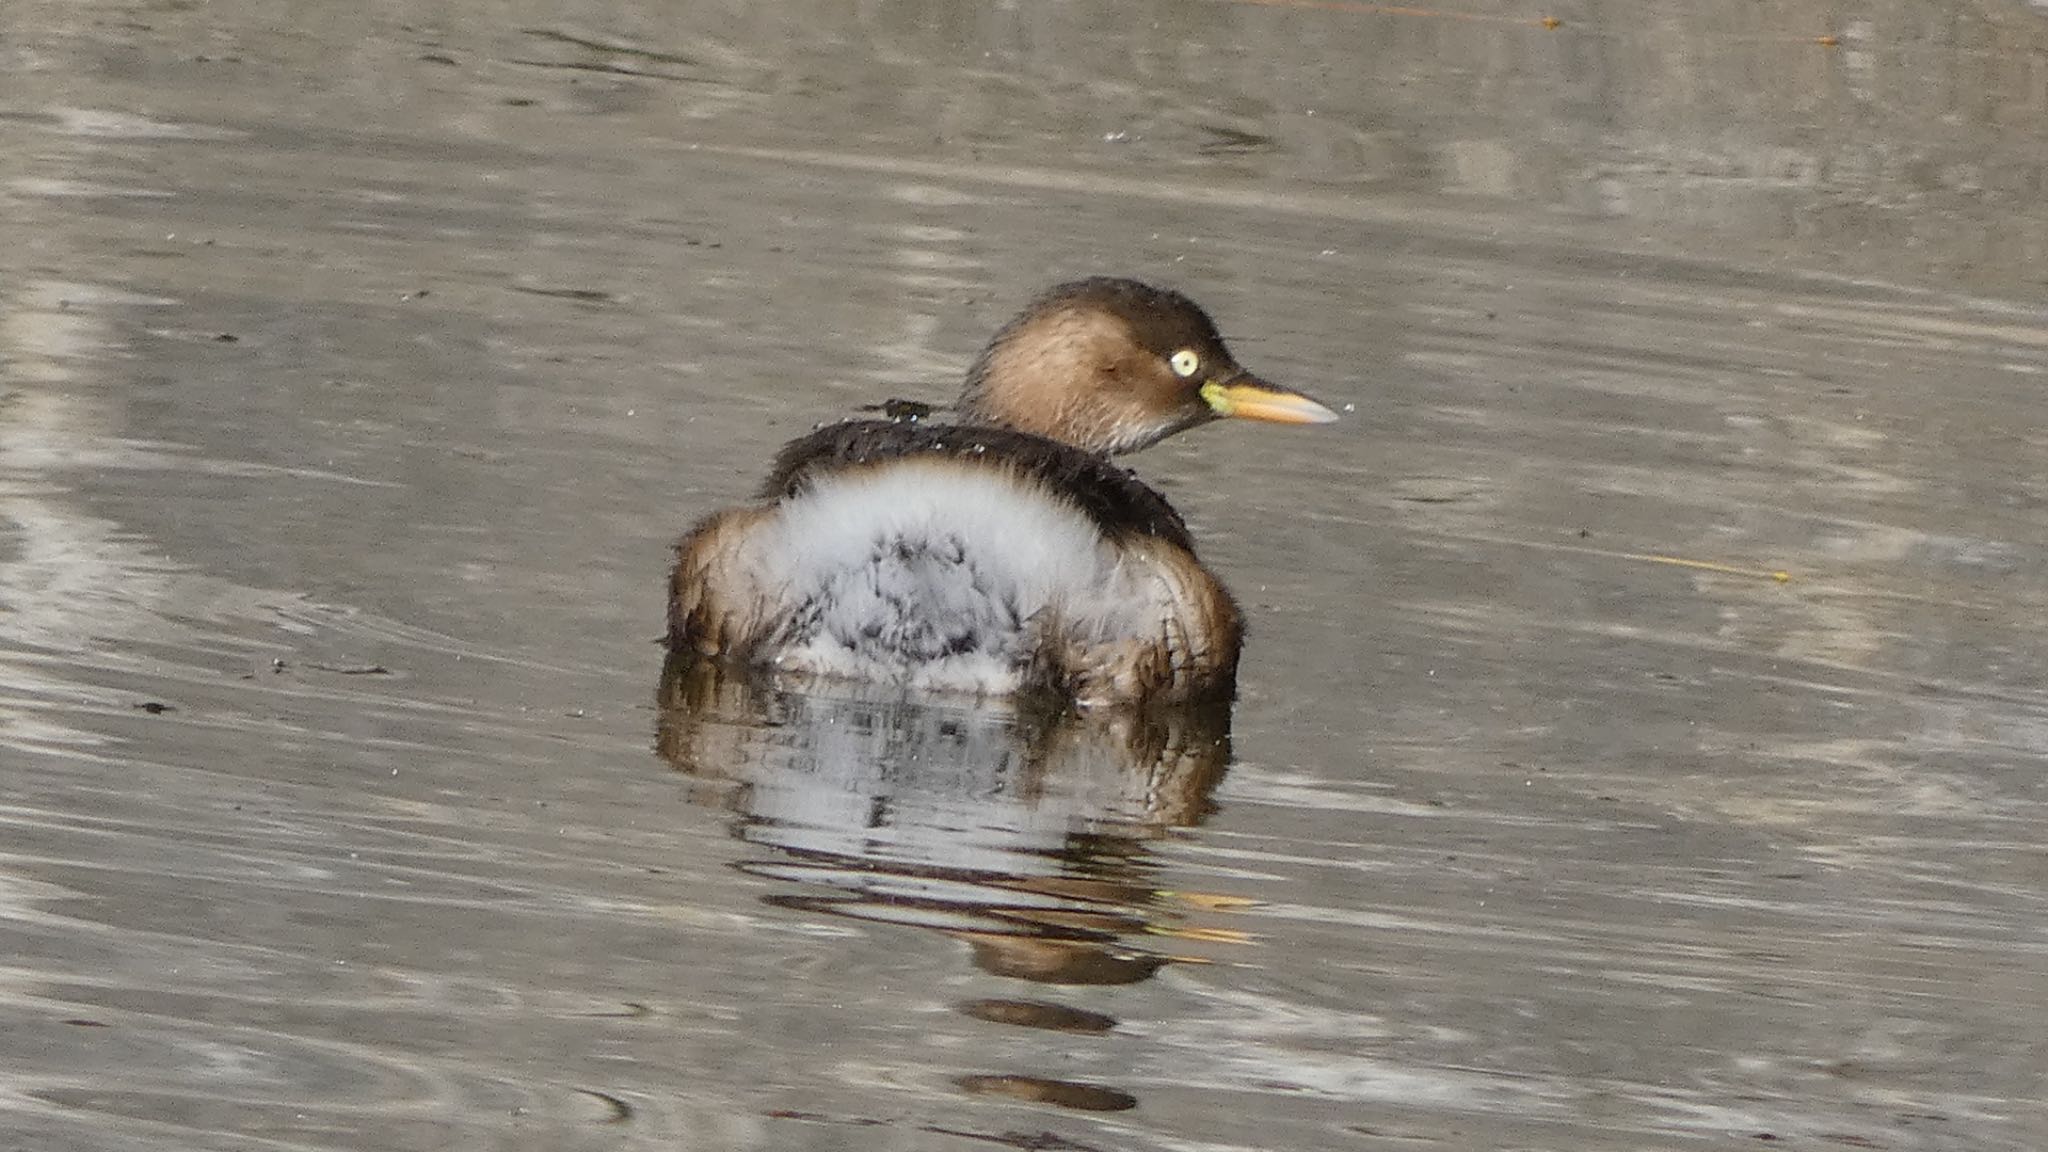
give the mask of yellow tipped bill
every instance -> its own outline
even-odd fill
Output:
[[[1339,418],[1337,413],[1302,393],[1267,382],[1247,374],[1225,381],[1212,381],[1202,385],[1200,395],[1219,416],[1289,424],[1318,424],[1332,422]]]

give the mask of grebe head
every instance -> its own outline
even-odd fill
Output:
[[[1237,364],[1206,312],[1180,293],[1125,279],[1093,278],[1061,284],[1042,294],[999,331],[971,368],[959,408],[961,421],[1018,429],[1102,453],[1132,452],[1193,426],[1226,416],[1294,424],[1323,423],[1337,419],[1336,413],[1303,394],[1259,379]]]

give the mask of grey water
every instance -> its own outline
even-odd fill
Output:
[[[778,4],[9,0],[0,29],[0,1147],[32,1149],[2040,1149],[2048,1143],[2048,25],[2019,0],[1380,6],[1339,0]],[[1170,282],[1209,307],[1248,366],[1345,410],[1329,428],[1206,427],[1129,460],[1177,504],[1252,623],[1234,712],[1101,722],[664,674],[659,637],[667,547],[698,516],[744,498],[781,441],[874,400],[945,399],[982,340],[1037,288],[1094,272]]]

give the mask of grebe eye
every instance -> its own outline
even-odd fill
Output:
[[[1183,349],[1173,353],[1169,360],[1170,367],[1179,376],[1183,378],[1192,377],[1200,367],[1200,356],[1192,349]]]

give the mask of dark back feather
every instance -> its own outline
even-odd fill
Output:
[[[890,460],[927,456],[985,463],[1001,462],[1038,481],[1085,513],[1109,536],[1142,535],[1159,538],[1191,552],[1194,544],[1183,520],[1162,495],[1105,457],[1031,433],[972,425],[937,425],[910,421],[860,420],[828,425],[790,443],[780,451],[759,496],[777,500],[802,491],[819,475]]]

